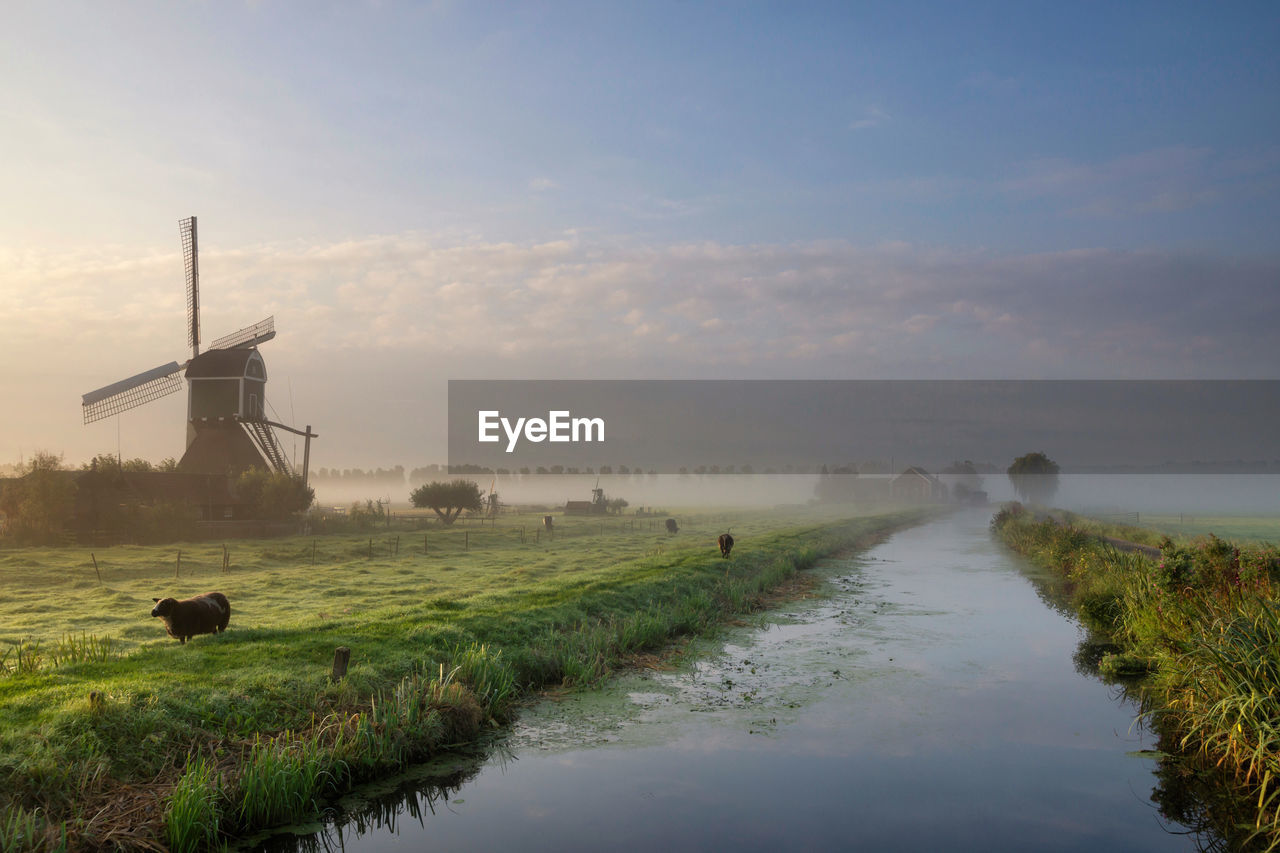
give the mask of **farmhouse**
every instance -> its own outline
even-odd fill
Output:
[[[944,501],[947,496],[947,487],[936,477],[924,469],[917,466],[910,466],[891,481],[889,487],[890,499],[909,502],[925,502]]]

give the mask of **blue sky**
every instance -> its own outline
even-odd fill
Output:
[[[1280,9],[1269,3],[501,4],[11,3],[0,44],[0,292],[0,396],[28,417],[0,420],[0,463],[40,446],[79,460],[105,449],[154,458],[182,453],[181,401],[168,400],[102,425],[80,425],[79,394],[184,354],[178,218],[200,216],[205,327],[211,337],[275,313],[280,336],[265,347],[274,404],[327,433],[318,466],[427,462],[442,435],[446,378],[1278,378],[1274,333],[1280,310]]]

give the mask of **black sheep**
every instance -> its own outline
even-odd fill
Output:
[[[723,558],[729,558],[732,549],[734,544],[734,538],[728,533],[723,533],[718,538],[718,543],[721,554]]]
[[[163,619],[168,634],[184,644],[188,638],[200,634],[224,632],[228,624],[230,615],[229,601],[221,592],[210,592],[192,598],[180,601],[173,598],[153,599],[156,603],[150,615]]]
[[[673,518],[668,518],[665,523],[666,529],[669,534],[676,534],[678,531],[678,526],[676,520]]]

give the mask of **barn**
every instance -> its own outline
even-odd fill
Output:
[[[890,482],[889,493],[892,500],[917,503],[941,501],[947,500],[947,487],[938,478],[919,466],[910,466]]]

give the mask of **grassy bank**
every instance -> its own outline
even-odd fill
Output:
[[[232,836],[310,816],[325,799],[358,783],[469,742],[509,719],[520,699],[548,685],[590,685],[637,653],[662,648],[678,635],[709,632],[726,617],[755,607],[764,593],[825,554],[857,546],[923,517],[913,511],[854,519],[807,519],[762,512],[682,517],[677,536],[616,520],[557,519],[555,539],[515,516],[493,527],[359,536],[234,543],[225,557],[221,545],[166,548],[35,549],[0,553],[0,850],[44,850],[118,846],[137,849],[201,850]],[[233,604],[230,629],[179,645],[148,615],[153,597],[192,595],[212,588],[225,592]],[[738,542],[731,560],[720,560],[713,538],[730,525]],[[351,649],[350,668],[338,683],[329,678],[336,647]]]
[[[1189,760],[1180,766],[1211,793],[1204,814],[1234,849],[1280,849],[1280,601],[1280,549],[1269,545],[1237,545],[1211,535],[1183,544],[1164,538],[1159,559],[1118,551],[1089,530],[1052,520],[1039,520],[1015,504],[998,513],[992,525],[1006,544],[1040,565],[1058,572],[1070,583],[1072,600],[1083,621],[1096,633],[1115,644],[1115,651],[1103,657],[1100,668],[1105,676],[1142,676],[1146,705],[1172,737],[1172,745]],[[1106,532],[1124,537],[1124,529]]]

